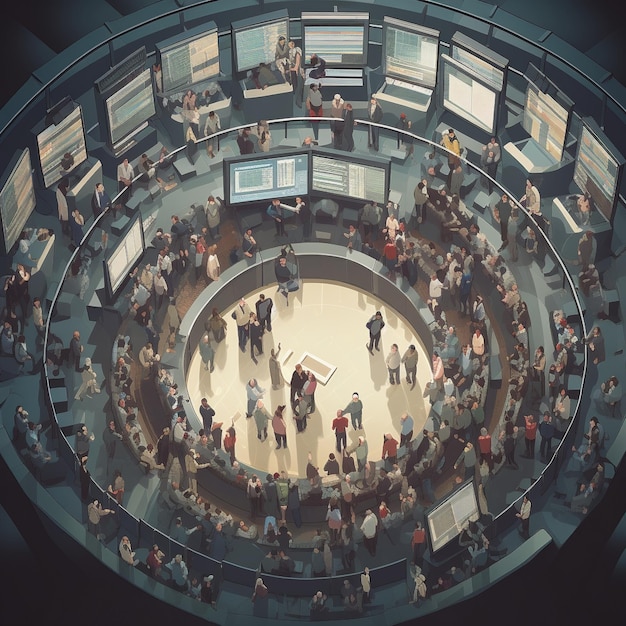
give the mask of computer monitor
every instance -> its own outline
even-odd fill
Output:
[[[508,68],[509,60],[460,32],[456,32],[451,39],[450,46],[450,56],[470,69],[480,76],[496,90],[501,91],[505,90],[506,80],[506,73]]]
[[[213,77],[219,75],[220,70],[217,26],[214,22],[210,22],[156,44],[157,60],[161,66],[163,93],[170,93],[189,88],[196,84]]]
[[[8,254],[17,241],[25,225],[36,205],[36,201],[32,176],[32,167],[29,148],[26,148],[12,159],[0,189],[0,217],[2,222],[3,246],[3,253]]]
[[[135,134],[147,125],[148,119],[156,114],[153,83],[150,69],[146,69],[108,97],[105,102],[110,145],[115,152]]]
[[[447,110],[455,114],[486,132],[492,134],[496,132],[496,128],[499,109],[500,92],[489,84],[479,75],[458,61],[447,55],[441,55],[442,83],[440,90],[441,105]]]
[[[386,16],[383,22],[382,47],[383,51],[382,60],[382,71],[387,76],[433,89],[436,83],[439,52],[439,31]]]
[[[571,111],[574,104],[541,72],[530,63],[526,75],[528,84],[526,92],[522,126],[535,142],[557,162],[561,162],[566,141]]]
[[[233,48],[233,64],[235,73],[241,73],[256,68],[262,63],[270,64],[275,61],[276,47],[281,36],[289,40],[289,18],[288,13],[286,9],[231,23],[231,28]]]
[[[225,158],[223,163],[225,198],[227,205],[238,205],[269,200],[276,198],[281,199],[307,195],[309,191],[309,150],[300,150],[281,153],[249,155]]]
[[[338,196],[358,200],[385,203],[388,195],[390,171],[390,160],[382,158],[357,156],[351,153],[327,149],[312,151],[311,176],[311,192],[319,196],[330,197]]]
[[[145,250],[145,241],[143,223],[139,213],[122,236],[116,246],[112,249],[103,262],[106,292],[109,302],[116,296],[141,258]]]
[[[465,524],[471,520],[477,520],[479,516],[479,511],[473,483],[470,481],[455,491],[427,514],[427,526],[429,533],[431,549],[433,553],[439,550],[457,537],[462,531]]]
[[[44,187],[49,188],[82,164],[88,158],[86,146],[84,124],[80,104],[75,104],[73,109],[68,111],[66,117],[58,118],[56,122],[37,135],[37,144]]]
[[[581,191],[590,194],[593,204],[608,222],[612,223],[617,199],[624,159],[612,145],[592,119],[585,118],[581,127],[574,170],[574,181]]]
[[[323,58],[328,67],[346,67],[355,68],[367,66],[369,19],[369,12],[302,12],[301,17],[303,33],[303,50],[305,63],[309,63],[313,54]]]

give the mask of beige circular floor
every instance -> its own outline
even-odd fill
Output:
[[[320,470],[335,447],[335,436],[331,426],[337,410],[345,408],[354,392],[358,392],[363,403],[363,431],[348,430],[348,447],[364,432],[368,442],[370,460],[380,460],[384,433],[391,432],[399,441],[400,415],[407,410],[415,420],[414,436],[422,432],[430,407],[422,392],[431,378],[430,358],[420,339],[406,321],[391,308],[369,294],[343,284],[326,281],[305,281],[298,292],[290,294],[289,306],[273,284],[244,296],[253,311],[260,292],[273,299],[272,332],[263,336],[263,354],[259,356],[257,366],[251,360],[249,342],[244,354],[238,347],[236,323],[230,316],[236,303],[222,314],[228,322],[227,338],[216,346],[215,370],[212,374],[205,370],[197,350],[193,354],[188,371],[187,386],[193,406],[199,407],[201,398],[206,397],[216,412],[215,420],[224,422],[224,431],[233,423],[237,433],[236,454],[238,460],[264,473],[286,471],[290,477],[304,477],[309,451]],[[325,385],[319,383],[315,395],[316,411],[309,417],[307,431],[298,435],[289,402],[289,382],[295,366],[306,352],[337,368]],[[279,404],[285,404],[288,449],[277,450],[270,424],[267,441],[258,441],[254,419],[246,419],[246,383],[254,376],[265,391],[264,400],[271,414]],[[401,366],[401,385],[390,385],[385,360],[393,342],[398,344],[401,355],[413,343],[419,352],[417,383],[412,391]],[[365,346],[369,337],[366,323],[376,310],[381,310],[385,322],[379,351],[371,357]],[[272,347],[277,348],[279,342],[281,347],[282,372],[286,382],[279,390],[273,390],[270,381],[268,359]],[[191,422],[195,429],[202,424]]]

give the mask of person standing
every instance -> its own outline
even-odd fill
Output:
[[[537,422],[532,414],[525,416],[525,438],[526,458],[534,458],[535,448],[535,443],[538,426]]]
[[[381,332],[385,325],[381,312],[377,311],[373,317],[367,322],[366,326],[369,331],[370,341],[366,346],[371,355],[373,355],[373,348],[380,352],[379,344],[380,342]]]
[[[272,332],[271,314],[273,305],[273,302],[271,298],[266,298],[265,294],[260,294],[255,306],[257,318],[263,330],[267,329],[268,332]]]
[[[530,537],[529,523],[531,511],[531,502],[526,495],[524,496],[520,510],[516,515],[521,521],[521,527],[519,531],[521,536],[526,540]]]
[[[295,399],[297,394],[302,392],[305,383],[308,379],[308,374],[303,369],[301,364],[296,364],[294,371],[291,378],[290,385],[290,401],[293,408],[295,405]]]
[[[382,121],[383,113],[382,109],[378,103],[376,97],[372,95],[368,109],[368,120],[373,123],[377,124]],[[379,151],[379,130],[378,126],[368,125],[369,130],[368,133],[368,147],[373,147],[374,151]]]
[[[339,93],[334,95],[330,108],[330,116],[335,120],[330,123],[331,134],[333,141],[333,148],[337,149],[341,149],[343,128],[344,128],[343,113],[345,102]]]
[[[443,390],[444,378],[444,368],[443,361],[436,350],[433,354],[432,362],[433,376],[433,381],[435,386],[439,391]]]
[[[105,189],[104,184],[100,182],[96,184],[92,197],[91,202],[94,218],[96,218],[107,210],[111,205],[111,201],[109,196]]]
[[[397,463],[398,440],[397,442],[390,432],[384,435],[384,441],[381,458],[389,465],[392,466]]]
[[[277,263],[275,265],[275,274],[278,284],[278,288],[277,290],[285,296],[287,306],[289,306],[289,293],[287,284],[291,279],[291,271],[287,265],[287,260],[285,256],[280,256]]]
[[[255,347],[259,355],[263,354],[262,344],[263,328],[259,322],[255,313],[250,313],[249,331],[250,337],[251,358],[256,365],[258,362],[255,356]]]
[[[213,418],[216,414],[214,409],[210,406],[206,397],[201,399],[201,405],[199,409],[200,415],[202,419],[203,423],[203,427],[206,434],[210,433],[212,424],[213,422]]]
[[[270,204],[267,208],[266,212],[269,217],[274,220],[275,226],[275,231],[276,236],[285,236],[284,219],[284,215],[280,200],[275,198],[273,198]]]
[[[361,209],[360,214],[360,220],[363,225],[365,238],[367,240],[375,241],[377,237],[380,220],[382,216],[382,208],[377,205],[376,201],[372,200],[364,205]]]
[[[346,414],[350,414],[353,429],[358,430],[356,429],[362,430],[362,415],[363,405],[358,393],[354,392],[352,395],[352,399],[343,411],[341,416],[345,416]]]
[[[341,149],[345,151],[352,152],[355,146],[353,135],[354,125],[355,127],[354,114],[352,104],[347,102],[343,111],[343,130],[341,138]]]
[[[315,376],[312,372],[308,372],[307,380],[304,383],[302,391],[303,395],[303,399],[307,406],[307,414],[315,412],[315,393],[317,386],[317,381]]]
[[[127,158],[126,158],[117,166],[118,192],[124,192],[117,201],[121,204],[125,203],[129,199],[132,194],[132,183],[134,176],[134,171]]]
[[[70,357],[71,361],[74,363],[74,367],[76,372],[80,372],[83,370],[80,366],[80,359],[84,348],[80,341],[80,335],[79,331],[74,331],[69,347]]]
[[[498,250],[498,252],[502,251],[508,244],[508,222],[511,215],[512,207],[508,195],[503,193],[500,200],[495,204],[493,211],[495,220],[499,223],[500,227],[501,238],[502,244]]]
[[[490,141],[485,145],[482,146],[481,157],[481,165],[484,171],[490,178],[490,179],[483,178],[482,184],[488,188],[488,193],[491,194],[493,190],[493,183],[491,179],[495,180],[497,172],[498,165],[501,159],[501,149],[496,137],[491,137]]]
[[[56,195],[58,218],[60,222],[63,234],[68,235],[70,234],[69,223],[69,215],[67,199],[67,194],[69,190],[69,181],[64,177],[57,185]]]
[[[360,529],[363,534],[364,544],[369,553],[373,556],[376,556],[377,536],[377,532],[378,520],[375,514],[369,509],[367,509],[365,515],[364,521],[361,525]]]
[[[221,236],[219,231],[221,220],[221,216],[222,204],[220,200],[215,198],[213,195],[210,195],[205,206],[205,214],[210,235],[214,241],[221,239]]]
[[[268,422],[273,417],[265,407],[262,399],[258,399],[254,410],[253,415],[257,429],[257,436],[260,441],[263,442],[267,439]]]
[[[220,314],[217,308],[214,307],[210,318],[205,323],[205,328],[207,331],[211,331],[216,342],[219,343],[225,338],[225,333],[227,326],[227,322]]]
[[[332,423],[332,428],[335,432],[336,440],[336,449],[340,454],[342,450],[342,444],[345,449],[347,440],[346,431],[348,424],[348,420],[343,414],[342,410],[339,409]]]
[[[287,450],[286,423],[283,414],[285,407],[284,405],[279,405],[274,413],[272,420],[272,427],[274,432],[277,445],[276,450],[280,449],[282,445]]]
[[[309,87],[309,91],[306,100],[306,107],[309,117],[314,118],[323,117],[323,100],[320,87],[321,87],[321,83],[312,83]],[[312,125],[313,134],[316,140],[319,140],[319,122],[313,120]]]
[[[100,532],[100,526],[101,518],[110,514],[115,514],[115,511],[111,509],[104,509],[97,499],[88,505],[87,510],[89,531],[100,541],[106,538],[104,534]]]
[[[280,353],[281,345],[279,341],[277,351],[273,348],[271,349],[269,361],[268,361],[270,376],[272,387],[275,391],[279,388],[283,381],[283,379],[280,362],[278,358]]]
[[[199,347],[199,351],[205,370],[209,370],[210,365],[210,372],[214,372],[214,363],[215,351],[211,345],[210,338],[208,332],[205,332],[202,337],[200,343]]]
[[[215,158],[215,153],[216,139],[211,135],[213,135],[221,130],[220,118],[215,112],[211,110],[208,115],[204,127],[204,136],[210,138],[206,140],[207,153],[210,158]]]
[[[552,422],[552,418],[549,411],[544,411],[543,420],[538,426],[538,431],[541,436],[540,455],[541,460],[544,461],[548,459],[551,453],[551,440],[555,433],[555,429]]]
[[[289,50],[289,60],[291,79],[291,85],[293,86],[295,101],[295,105],[298,109],[302,107],[304,86],[304,70],[302,62],[302,51],[300,47],[296,46],[295,41],[290,40],[288,44]]]
[[[386,359],[386,364],[388,369],[389,377],[389,381],[391,385],[400,384],[400,372],[401,358],[399,353],[397,344],[393,343],[390,352]]]
[[[232,318],[236,321],[237,326],[239,347],[242,352],[245,352],[249,331],[249,323],[251,310],[244,298],[243,297],[235,308],[232,314]]]
[[[108,424],[103,433],[103,443],[104,443],[108,459],[113,459],[115,455],[117,441],[122,439],[122,435],[116,432],[115,422],[112,418],[108,423]]]
[[[400,446],[408,446],[412,439],[413,435],[414,421],[412,417],[405,411],[400,418],[401,423],[400,442]]]
[[[265,390],[260,387],[256,379],[252,378],[248,382],[246,386],[247,402],[246,418],[251,417],[255,407],[258,399],[262,398]]]
[[[411,383],[411,389],[415,388],[418,358],[418,354],[415,345],[411,344],[402,357],[401,362],[405,364],[406,380],[407,382]]]

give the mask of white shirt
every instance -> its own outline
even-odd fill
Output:
[[[123,162],[117,167],[117,178],[119,182],[124,178],[131,180],[134,178],[134,172],[133,168],[129,162],[126,166]]]
[[[431,299],[435,299],[439,300],[441,298],[442,294],[443,283],[437,278],[430,281],[429,288],[429,296]]]
[[[520,515],[521,519],[528,519],[530,516],[531,508],[531,504],[530,500],[526,500],[526,502],[523,502],[520,509]]]
[[[374,537],[376,533],[378,523],[378,519],[374,513],[369,513],[365,518],[360,528],[366,538],[370,539]]]
[[[166,254],[167,255],[159,255],[157,259],[157,266],[161,273],[169,274],[172,269],[172,262],[170,257]]]

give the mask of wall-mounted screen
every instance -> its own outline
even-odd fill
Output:
[[[153,89],[153,83],[150,69],[146,69],[116,92],[106,100],[107,119],[110,136],[110,143],[114,147],[122,143],[146,125],[149,118],[156,114]]]
[[[72,112],[55,125],[50,126],[37,135],[37,143],[42,173],[45,187],[49,188],[87,159],[87,153],[83,120],[80,105],[76,105]]]
[[[166,93],[180,90],[218,75],[220,70],[217,26],[213,21],[200,27],[185,32],[177,36],[156,44],[156,48],[162,72],[163,91]]]
[[[459,62],[446,55],[441,55],[442,62],[443,82],[440,92],[443,107],[488,133],[495,133],[496,127],[500,93],[486,83],[474,72]]]
[[[329,67],[364,67],[367,63],[369,14],[358,12],[303,12],[301,16],[303,33],[303,50],[306,63],[310,63],[311,56],[315,54],[323,59]]]
[[[18,239],[36,204],[32,174],[30,151],[26,147],[18,157],[0,190],[0,215],[2,222],[2,226],[4,246],[4,252],[8,253]]]
[[[545,93],[534,84],[529,82],[526,92],[522,126],[539,145],[557,162],[561,161],[566,140],[571,107],[566,107],[561,104],[551,94]]]
[[[267,156],[237,157],[224,159],[224,178],[227,204],[237,204],[307,195],[309,191],[308,185],[309,171],[309,151],[295,152]]]
[[[143,46],[132,53],[120,62],[115,65],[102,76],[96,80],[94,84],[97,91],[101,94],[105,95],[117,88],[130,77],[132,77],[139,72],[145,67],[147,56],[146,48]]]
[[[472,70],[496,90],[500,91],[504,90],[506,73],[509,61],[505,58],[486,47],[463,34],[464,33],[456,32],[451,39],[450,52],[450,56]]]
[[[311,166],[312,180],[311,187],[312,193],[328,196],[340,196],[367,201],[374,201],[385,204],[388,195],[390,162],[382,159],[364,158],[358,158],[353,154],[348,155],[339,151],[326,150],[322,153],[313,152]]]
[[[258,67],[260,63],[272,63],[276,57],[276,47],[281,36],[289,40],[289,19],[287,11],[285,10],[265,14],[264,16],[231,23],[235,72],[243,72]]]
[[[621,168],[620,163],[607,148],[607,139],[602,140],[600,132],[592,128],[588,122],[583,121],[579,140],[574,172],[574,181],[583,192],[589,193],[595,206],[602,215],[610,222],[612,221],[618,191]]]
[[[106,282],[109,298],[113,298],[119,290],[141,257],[145,249],[144,231],[141,217],[139,214],[103,263],[105,272]]]
[[[427,522],[431,543],[432,552],[435,552],[457,537],[461,532],[464,525],[470,520],[476,520],[480,515],[472,481],[457,490],[429,513],[427,515]]]
[[[439,31],[416,25],[408,22],[385,16],[383,23],[383,72],[386,76],[390,76],[401,80],[431,88],[435,87],[439,54]]]

